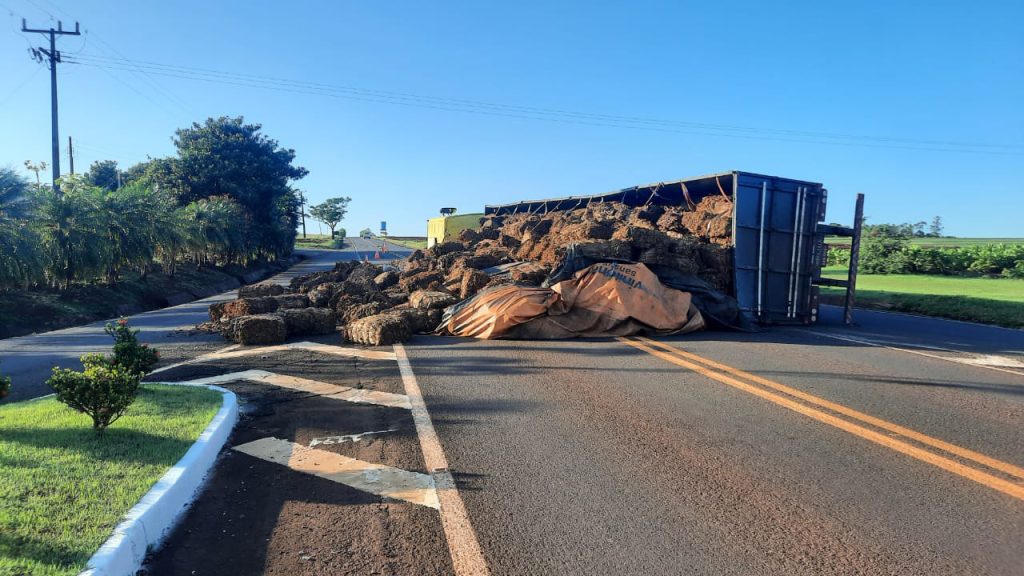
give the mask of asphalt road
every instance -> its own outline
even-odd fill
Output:
[[[82,326],[33,335],[0,340],[0,372],[12,378],[13,384],[10,395],[3,402],[19,401],[52,392],[44,383],[51,373],[52,367],[81,368],[79,357],[90,352],[109,351],[113,343],[103,330],[106,320]],[[139,340],[159,347],[164,361],[173,362],[223,343],[223,339],[215,335],[188,333],[192,327],[208,319],[208,306],[214,302],[237,297],[236,290],[180,305],[130,316],[130,325],[141,330]],[[286,271],[273,277],[275,281],[286,285],[294,276],[331,268],[338,261],[368,258],[372,260],[380,247],[380,241],[349,237],[344,250],[297,250],[305,259]],[[401,257],[411,251],[395,246],[384,257]]]
[[[759,334],[701,333],[666,340],[666,345],[832,403],[819,419],[775,401],[775,395],[814,409],[815,405],[724,370],[697,371],[620,341],[504,342],[418,337],[406,347],[491,573],[500,574],[1023,574],[1024,567],[1024,480],[835,411],[849,408],[1021,468],[1024,462],[1024,376],[915,353],[924,347],[1004,353],[1011,361],[1024,351],[1024,332],[904,316],[862,314],[859,329],[832,325],[829,311],[815,329],[777,328]],[[979,470],[1022,491],[1017,497],[929,461],[929,453]],[[886,339],[884,346],[837,340],[833,336]],[[908,444],[926,454],[909,455],[898,448]],[[830,417],[852,422],[854,426],[828,424]]]

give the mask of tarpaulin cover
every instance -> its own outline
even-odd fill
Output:
[[[496,287],[483,291],[473,298],[448,308],[442,322],[442,329],[451,335],[480,338],[548,339],[631,335],[643,331],[667,334],[689,332],[703,328],[704,322],[699,311],[693,305],[690,294],[663,285],[655,274],[643,264],[610,262],[595,264],[577,272],[573,276],[548,288],[540,288],[511,285]]]
[[[729,329],[747,332],[758,331],[750,319],[740,308],[736,299],[712,288],[708,283],[696,276],[684,273],[666,266],[653,265],[649,268],[665,286],[689,293],[693,303],[699,311],[708,329]],[[586,245],[571,243],[567,248],[565,255],[557,268],[553,270],[546,280],[543,286],[551,286],[575,276],[579,271],[600,262],[628,262],[611,258],[592,258],[586,255]]]

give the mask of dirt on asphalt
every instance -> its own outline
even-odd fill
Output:
[[[449,574],[452,568],[438,512],[431,508],[384,498],[235,451],[230,448],[270,436],[361,460],[421,473],[426,473],[411,413],[405,409],[353,403],[261,383],[239,381],[220,385],[238,394],[241,416],[200,495],[160,549],[148,556],[143,573],[151,576],[172,575],[270,574],[305,575],[382,574]],[[256,369],[356,388],[404,394],[396,361],[338,357],[296,350],[212,361],[179,367],[153,376],[153,380],[180,381]],[[318,339],[323,343],[338,344],[337,336]],[[356,439],[339,437],[374,432]]]

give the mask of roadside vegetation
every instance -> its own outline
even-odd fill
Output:
[[[329,235],[323,234],[307,234],[306,237],[297,237],[295,244],[297,248],[328,249],[341,249],[345,247],[346,232],[344,228],[340,228],[335,232],[336,236],[332,239]]]
[[[10,168],[0,168],[0,303],[13,292],[70,294],[84,286],[116,286],[160,272],[173,280],[181,269],[228,269],[281,260],[292,253],[299,214],[299,194],[289,183],[306,176],[306,169],[293,165],[294,153],[263,134],[259,124],[246,124],[242,118],[219,118],[178,130],[174,138],[176,156],[153,159],[119,171],[114,161],[95,162],[86,174],[62,177],[57,190],[39,182],[39,173],[46,170],[45,163],[25,165],[36,174],[36,182],[27,181]],[[0,305],[0,318],[16,320],[17,310],[6,310]],[[25,298],[6,298],[13,303]]]
[[[180,459],[219,410],[222,395],[204,388],[146,384],[139,389],[137,399],[129,411],[102,434],[95,434],[90,421],[51,397],[0,406],[0,574],[77,575],[125,514],[176,461]]]
[[[963,239],[923,234],[920,222],[917,226],[907,224],[865,226],[857,277],[857,306],[906,312],[1024,329],[1024,239]],[[827,267],[822,274],[834,278],[846,278],[850,257],[849,244],[829,244]],[[822,288],[823,301],[838,301],[844,292],[838,288]],[[941,219],[937,218],[931,231],[941,233]]]
[[[427,239],[424,237],[394,237],[388,236],[387,242],[413,249],[427,249]]]

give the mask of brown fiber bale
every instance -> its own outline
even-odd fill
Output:
[[[400,279],[399,284],[404,291],[411,292],[420,289],[430,289],[441,285],[445,279],[441,272],[433,271],[425,271],[406,276]]]
[[[285,289],[283,286],[269,282],[263,282],[255,284],[243,286],[238,289],[238,294],[239,298],[261,297],[270,296],[276,296],[284,293]]]
[[[420,309],[442,309],[457,302],[457,298],[447,292],[424,290],[418,290],[410,294],[409,303],[410,307]]]
[[[387,345],[405,341],[411,337],[412,333],[409,323],[402,315],[391,313],[382,313],[357,320],[344,326],[341,333],[345,339],[351,342],[374,346]]]
[[[310,307],[311,303],[309,297],[304,294],[284,294],[282,295],[271,297],[277,302],[277,309],[294,309]]]
[[[490,277],[485,273],[478,270],[469,269],[463,271],[459,286],[459,298],[464,299],[471,297],[488,284]]]
[[[255,298],[242,298],[232,301],[216,303],[209,306],[209,313],[211,320],[215,322],[227,320],[238,317],[272,312],[277,309],[278,304],[274,297],[259,297]]]
[[[379,289],[384,290],[398,283],[399,279],[398,273],[392,270],[382,272],[382,273],[373,278],[373,282]]]
[[[285,321],[279,316],[275,314],[261,314],[255,315],[238,317],[231,322],[231,333],[234,341],[244,345],[269,344],[276,344],[284,342],[287,336],[287,327]]]
[[[334,312],[330,309],[309,307],[302,309],[287,309],[279,310],[276,314],[283,319],[289,336],[330,334],[336,327],[336,320]]]
[[[332,299],[335,293],[342,284],[334,282],[327,282],[317,286],[309,291],[307,295],[312,306],[317,307],[327,307]]]
[[[540,286],[550,273],[550,267],[537,263],[526,263],[510,269],[510,279],[513,283],[534,286]]]
[[[378,314],[384,311],[388,305],[378,302],[372,302],[365,304],[356,304],[348,307],[339,315],[338,319],[341,324],[348,324],[360,319]]]

